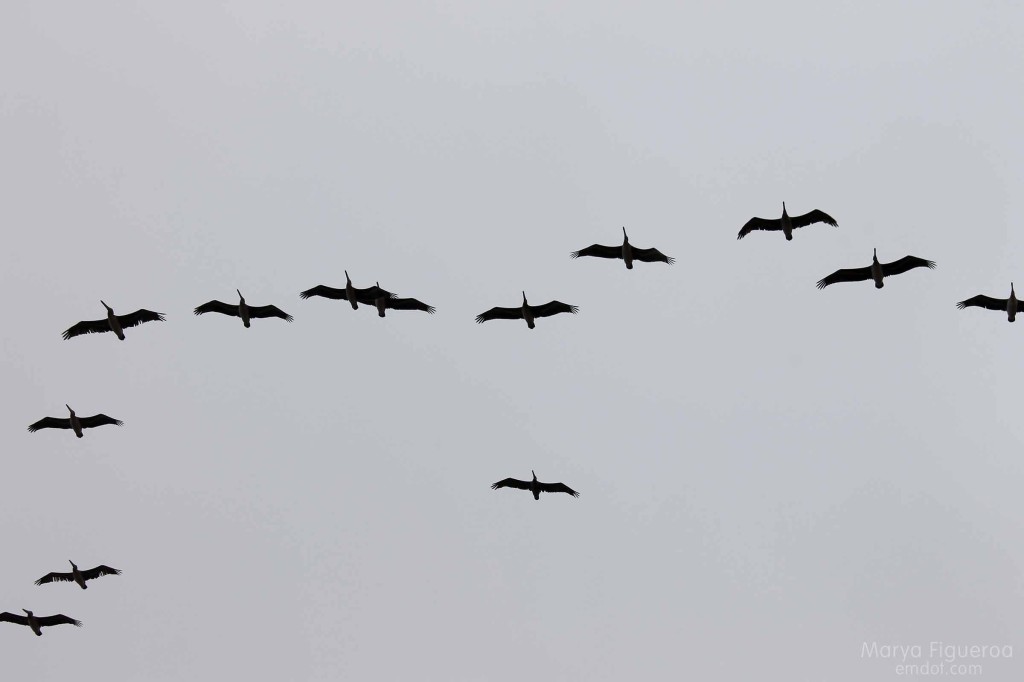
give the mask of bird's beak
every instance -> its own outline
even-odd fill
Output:
[[[106,309],[111,310],[110,306],[109,306],[104,302],[101,299],[101,303]]]
[[[624,237],[628,238],[628,236],[626,232],[624,225],[622,228],[624,235]]]
[[[347,270],[345,270],[344,273],[346,277],[347,281],[350,281],[350,278],[348,272],[347,274]]]
[[[70,406],[66,404],[66,408],[71,412],[73,411],[70,407]]]
[[[238,294],[240,298],[245,298],[241,295],[240,290],[236,289],[236,291]]]

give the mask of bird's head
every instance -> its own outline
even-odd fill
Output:
[[[527,301],[526,295],[524,290],[522,293],[523,297],[523,302],[526,303]]]
[[[69,560],[69,562],[73,568],[77,568],[77,566],[73,561]]]
[[[30,617],[33,615],[33,612],[29,610],[22,608],[24,609],[20,609],[23,611]]]
[[[1011,294],[1015,293],[1014,292],[1014,285],[1012,281],[1011,283]]]
[[[532,469],[531,472],[531,473],[533,477],[533,481],[537,481],[537,478],[535,473]]]
[[[74,411],[70,406],[66,404],[66,407],[69,411],[71,415],[74,415],[75,413]]]
[[[112,312],[112,308],[106,304],[106,303],[101,300],[101,304],[110,312]]]
[[[347,270],[345,270],[344,273],[346,277],[346,280],[347,284],[351,284],[351,280],[348,273],[347,274]]]
[[[236,291],[238,294],[241,301],[244,301],[244,298],[240,292],[239,288],[238,290],[237,288]]]
[[[624,226],[622,228],[624,236],[624,241],[628,241],[628,235]]]
[[[783,201],[783,214],[786,214],[786,208],[785,201]]]
[[[876,263],[877,261],[877,248],[873,248],[873,259]]]

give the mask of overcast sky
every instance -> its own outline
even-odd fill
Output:
[[[1013,645],[1013,660],[983,661],[985,680],[1017,680],[1024,671],[1024,423],[1020,392],[1024,330],[999,313],[954,307],[976,293],[1005,298],[1013,279],[1024,286],[1023,8],[997,2],[681,3],[533,2],[267,2],[84,3],[8,1],[0,29],[0,295],[4,312],[0,415],[4,454],[0,611],[69,614],[85,623],[43,633],[0,623],[4,679],[73,680],[896,680],[895,660],[862,659],[864,641],[924,646],[930,643]],[[346,268],[357,286],[380,285],[437,306],[437,315],[374,311],[297,294],[317,284],[344,286]],[[815,281],[839,268],[869,265],[873,247],[884,262],[912,254],[939,263],[889,280],[880,292],[868,282],[815,289]],[[123,315],[141,307],[166,313],[167,322],[63,341],[59,334],[77,321],[103,318],[101,298]],[[673,266],[568,258],[590,243],[620,244],[623,225],[634,243],[678,258]],[[778,217],[784,200],[792,214],[822,208],[840,225],[736,238],[750,216]],[[473,324],[480,311],[520,303],[522,289],[534,304],[556,299],[581,307],[578,316]],[[238,287],[251,305],[277,304],[295,323],[191,315],[211,298],[234,303]],[[123,428],[27,433],[41,416],[66,416],[64,405],[125,420]],[[31,584],[68,561],[123,569],[80,590],[75,584]],[[579,499],[488,488],[502,477],[531,477],[578,489]]]

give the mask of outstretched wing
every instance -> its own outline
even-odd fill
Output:
[[[62,335],[65,340],[84,334],[101,333],[111,331],[108,321],[105,319],[92,321],[82,321],[65,330]]]
[[[557,301],[553,301],[539,306],[531,306],[535,317],[546,317],[561,313],[569,313],[576,314],[578,311],[578,307]]]
[[[424,311],[432,315],[436,310],[434,307],[412,298],[390,298],[387,303],[387,307],[396,310],[415,310]]]
[[[88,417],[80,418],[80,423],[83,428],[91,428],[106,425],[113,425],[122,426],[124,422],[110,417],[104,414],[98,414]]]
[[[935,262],[908,255],[892,263],[882,264],[882,268],[883,276],[891,276],[900,274],[919,267],[926,267],[933,270],[936,266]]]
[[[263,318],[276,317],[291,322],[294,318],[280,309],[273,305],[265,305],[267,306],[249,307],[249,313],[251,318]]]
[[[846,269],[841,269],[822,279],[817,282],[817,288],[822,289],[829,285],[841,282],[851,282],[868,280],[872,278],[870,265],[869,267]]]
[[[522,308],[511,308],[495,307],[479,315],[475,318],[477,323],[481,323],[495,319],[522,319]]]
[[[66,624],[73,625],[80,628],[83,624],[79,621],[62,614],[56,614],[56,615],[41,617],[37,617],[36,620],[40,627],[45,627]]]
[[[563,483],[559,482],[557,483],[541,483],[539,487],[543,492],[552,493],[562,492],[563,493],[568,493],[574,497],[578,497],[579,493],[570,488]]]
[[[642,249],[632,248],[633,256],[634,260],[645,262],[664,262],[670,265],[676,261],[673,257],[669,257],[654,248]]]
[[[781,230],[781,219],[767,219],[754,217],[747,222],[738,233],[737,239],[741,239],[754,230]]]
[[[123,328],[132,327],[139,325],[146,322],[159,321],[165,321],[165,317],[163,313],[158,313],[144,309],[140,309],[130,314],[116,317]]]
[[[607,246],[594,244],[581,250],[573,252],[569,255],[574,259],[582,256],[586,256],[613,259],[622,257],[622,246]]]
[[[980,307],[997,311],[1002,311],[1006,310],[1007,304],[1007,299],[998,299],[983,295],[978,295],[957,303],[957,308],[962,309],[969,307]]]
[[[214,312],[230,316],[239,316],[238,304],[228,304],[217,300],[213,300],[194,308],[194,314],[197,315]]]
[[[525,490],[530,490],[530,482],[520,480],[512,478],[507,478],[495,483],[490,487],[495,490],[504,487],[508,487]]]
[[[346,289],[339,289],[323,285],[318,285],[300,293],[300,298],[305,299],[312,297],[322,297],[335,300],[347,300]]]
[[[74,578],[72,573],[52,572],[35,581],[36,586],[52,582],[73,582]]]
[[[83,579],[88,580],[96,579],[96,578],[108,575],[120,575],[121,571],[105,565],[101,565],[82,572]]]
[[[62,418],[46,417],[28,426],[28,431],[33,432],[47,428],[52,428],[71,429],[71,423],[69,418]]]
[[[375,303],[376,299],[381,298],[395,298],[394,294],[375,285],[371,287],[361,289],[357,288],[355,289],[358,301],[367,305],[371,305]]]
[[[2,612],[0,615],[0,622],[8,622],[28,626],[28,620],[26,616],[14,614],[7,612]]]
[[[833,226],[838,226],[838,223],[830,216],[822,211],[816,209],[802,215],[789,217],[793,228],[798,228],[821,222]]]

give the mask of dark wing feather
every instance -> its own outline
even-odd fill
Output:
[[[434,307],[412,298],[392,298],[387,301],[387,307],[396,310],[415,310],[424,311],[432,315],[436,310]]]
[[[28,426],[28,431],[33,432],[47,428],[52,428],[71,429],[71,423],[69,418],[62,418],[46,417]]]
[[[530,482],[520,480],[512,478],[507,478],[495,483],[490,487],[495,490],[504,487],[508,487],[525,490],[530,490]]]
[[[567,493],[575,497],[579,497],[579,493],[570,488],[563,483],[559,482],[557,483],[540,483],[539,487],[541,491],[549,493],[555,493],[560,492]]]
[[[634,248],[632,250],[634,260],[645,262],[664,262],[668,264],[674,263],[676,259],[665,255],[655,248],[642,249]]]
[[[122,426],[124,422],[110,417],[104,414],[99,414],[88,417],[79,418],[82,428],[91,428],[106,425],[113,425]]]
[[[830,216],[822,211],[816,209],[802,215],[789,217],[793,228],[798,228],[821,222],[833,226],[838,226],[838,223]]]
[[[200,315],[213,312],[220,313],[225,315],[239,317],[238,305],[225,303],[215,300],[213,300],[194,308],[194,315]]]
[[[45,627],[66,624],[73,625],[80,628],[83,624],[79,621],[62,614],[57,614],[52,616],[38,617],[36,618],[37,622],[40,627]]]
[[[489,320],[498,319],[522,319],[522,308],[509,308],[495,307],[479,315],[475,318],[477,323],[482,323]]]
[[[74,578],[72,573],[52,572],[35,581],[36,586],[52,582],[73,582]]]
[[[62,335],[65,340],[84,334],[101,333],[111,331],[108,321],[105,319],[92,321],[82,321],[65,330]]]
[[[851,282],[868,280],[872,278],[870,265],[869,267],[846,269],[841,269],[822,279],[817,282],[817,288],[822,289],[829,285],[841,282]]]
[[[280,309],[273,305],[265,305],[267,306],[249,307],[249,313],[251,318],[263,318],[276,317],[291,322],[294,318]]]
[[[933,270],[936,266],[935,262],[908,255],[896,261],[882,265],[883,276],[891,276],[901,274],[915,268],[922,267],[926,267]]]
[[[998,299],[983,295],[978,295],[957,303],[957,308],[962,309],[969,307],[980,307],[997,311],[1005,311],[1007,307],[1007,299]]]
[[[346,289],[339,289],[322,285],[318,285],[300,293],[300,298],[305,299],[312,297],[322,297],[335,300],[347,300]]]
[[[737,239],[741,239],[754,230],[781,230],[781,219],[767,219],[755,217],[749,220],[742,228],[738,234]]]
[[[553,301],[539,306],[531,306],[535,317],[546,317],[561,313],[570,313],[575,314],[579,311],[577,306],[567,304],[557,301]]]
[[[111,575],[120,575],[121,571],[105,565],[101,565],[82,572],[81,571],[83,579],[88,580],[92,580],[102,576]]]
[[[8,622],[28,626],[28,620],[26,616],[22,615],[13,614],[9,612],[2,612],[0,615],[0,622]]]
[[[573,259],[583,256],[587,256],[613,259],[622,257],[622,246],[607,246],[594,244],[581,250],[573,252],[570,254]]]
[[[375,286],[362,289],[356,288],[357,300],[361,303],[368,305],[373,305],[378,298],[395,298],[394,294],[375,285]]]
[[[158,313],[144,309],[140,309],[130,314],[116,317],[123,328],[132,327],[139,325],[146,322],[159,321],[165,321],[165,317],[163,313]]]

